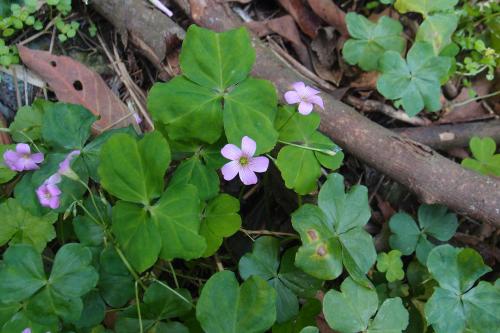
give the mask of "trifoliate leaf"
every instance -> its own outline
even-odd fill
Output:
[[[393,250],[388,253],[380,253],[377,258],[377,269],[381,272],[386,272],[386,278],[388,282],[393,282],[397,280],[402,280],[404,277],[403,263],[401,259],[402,253],[397,250]]]
[[[2,221],[0,224],[0,246],[5,245],[8,241],[10,245],[19,243],[24,244],[32,244],[38,252],[42,252],[48,242],[55,238],[56,234],[53,225],[57,219],[57,214],[53,213],[48,213],[42,217],[34,216],[27,211],[18,203],[16,199],[11,198],[0,205],[0,216],[2,216]]]
[[[426,42],[432,44],[435,55],[439,55],[444,48],[452,43],[451,37],[456,29],[458,24],[458,17],[453,14],[437,14],[427,17],[420,26],[416,36],[416,41]]]
[[[469,145],[473,155],[474,159],[470,158],[466,158],[462,161],[461,165],[466,168],[477,171],[482,174],[487,175],[500,176],[500,154],[495,154],[496,150],[496,145],[495,141],[491,138],[487,137],[485,138],[473,137],[470,141]]]
[[[147,134],[139,141],[127,134],[117,134],[111,137],[101,148],[101,161],[98,170],[102,186],[109,192],[122,200],[149,205],[151,200],[160,196],[163,190],[164,184],[163,178],[170,161],[170,151],[167,141],[163,138],[159,132],[152,132]]]
[[[435,245],[428,240],[428,235],[440,241],[448,241],[455,233],[458,226],[456,215],[448,212],[446,207],[438,205],[423,205],[419,207],[418,213],[419,227],[415,222],[412,217],[405,213],[398,213],[393,216],[389,222],[389,226],[392,233],[389,240],[390,244],[393,249],[398,249],[404,255],[409,255],[416,251],[417,258],[422,264],[426,263],[428,254]]]
[[[500,290],[489,283],[483,281],[474,287],[475,282],[482,276],[491,270],[483,261],[479,253],[471,249],[462,249],[454,248],[449,245],[442,245],[432,250],[429,255],[427,263],[430,273],[439,284],[434,293],[425,306],[425,314],[428,322],[434,329],[436,333],[445,333],[471,331],[481,333],[496,332],[500,326]],[[443,312],[444,307],[447,311]]]
[[[206,166],[199,157],[195,156],[182,162],[176,169],[170,181],[169,186],[173,186],[181,184],[185,185],[188,184],[195,185],[198,191],[201,200],[209,200],[215,197],[219,191],[219,178],[216,171]]]
[[[412,47],[408,53],[406,62],[400,54],[394,51],[388,51],[381,57],[380,64],[380,70],[382,74],[377,81],[377,90],[388,99],[400,101],[408,115],[413,116],[425,108],[429,111],[436,111],[441,108],[440,95],[441,97],[440,80],[446,76],[451,65],[451,60],[447,57],[439,57],[434,55],[434,51],[432,45],[424,42],[417,42]]]
[[[231,236],[238,231],[241,225],[241,218],[239,214],[240,204],[238,199],[226,194],[221,194],[210,201],[204,211],[199,233],[206,239],[207,247],[203,256],[205,257],[213,255],[219,248],[222,243],[223,238]]]
[[[370,218],[370,209],[368,203],[367,189],[363,186],[353,186],[349,192],[345,193],[343,177],[337,174],[331,174],[321,189],[318,198],[318,206],[307,204],[298,209],[292,216],[292,226],[300,235],[303,245],[299,248],[296,258],[296,265],[312,276],[326,280],[334,279],[340,275],[344,266],[352,277],[359,281],[365,281],[365,275],[376,260],[375,248],[371,237],[363,228]]]
[[[278,239],[267,236],[257,238],[253,245],[253,251],[244,255],[239,262],[239,272],[243,279],[247,279],[252,276],[256,275],[261,277],[269,283],[276,290],[277,322],[282,323],[297,315],[299,311],[299,303],[297,295],[309,294],[308,296],[313,297],[316,291],[319,289],[321,282],[306,274],[296,267],[293,263],[296,251],[296,248],[289,249],[280,260],[280,243]]]
[[[401,35],[403,28],[399,22],[386,16],[381,17],[378,23],[374,23],[361,15],[351,12],[346,15],[346,20],[347,26],[351,39],[347,40],[343,48],[343,55],[346,61],[352,65],[358,65],[365,71],[370,71],[378,69],[378,63],[380,58],[386,51],[391,50],[399,53],[403,52],[405,45],[405,40]]]
[[[326,293],[323,302],[323,311],[327,322],[331,328],[342,333],[369,332],[375,333],[376,332],[401,332],[408,326],[408,313],[403,304],[400,298],[387,298],[378,309],[378,297],[375,290],[366,288],[358,284],[350,278],[346,278],[340,287],[341,291],[331,290]],[[378,313],[372,321],[369,320],[378,310]]]
[[[202,290],[196,308],[196,317],[206,333],[253,333],[264,332],[271,327],[276,319],[276,294],[273,288],[264,280],[258,276],[252,276],[240,286],[233,273],[229,271],[223,271],[215,274],[207,281]]]
[[[459,0],[396,0],[394,6],[400,13],[415,12],[422,14],[425,17],[432,13],[436,12],[440,12],[452,10]]]

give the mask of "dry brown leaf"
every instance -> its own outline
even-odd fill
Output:
[[[314,14],[311,10],[304,5],[301,0],[277,0],[285,9],[295,20],[302,31],[311,38],[313,38],[316,36],[317,32],[321,25],[320,18]]]
[[[18,46],[19,54],[24,64],[43,78],[54,91],[58,99],[63,102],[79,104],[85,107],[100,118],[93,126],[94,131],[98,133],[110,128],[117,127],[124,127],[134,122],[130,112],[127,107],[109,88],[104,81],[99,75],[82,64],[66,56],[57,56],[45,51],[32,50],[23,46]]]
[[[308,2],[313,11],[321,18],[330,25],[339,31],[344,36],[348,35],[347,26],[345,20],[345,12],[339,7],[331,0],[308,0]]]
[[[361,89],[366,90],[372,90],[376,89],[376,83],[379,76],[379,73],[375,71],[370,71],[372,72],[362,72],[357,79],[351,82],[350,86],[353,88]]]

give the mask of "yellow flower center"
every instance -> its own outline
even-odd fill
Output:
[[[249,160],[248,157],[244,156],[243,156],[239,159],[239,163],[241,166],[245,166],[249,164]]]

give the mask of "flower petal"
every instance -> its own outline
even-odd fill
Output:
[[[60,174],[59,173],[55,173],[47,179],[45,180],[44,184],[49,185],[54,185],[60,183],[62,179]]]
[[[39,164],[37,163],[42,163],[44,161],[44,157],[43,153],[35,153],[31,155],[31,159],[33,162]]]
[[[287,104],[295,104],[300,103],[302,99],[301,98],[299,94],[295,91],[289,91],[284,94],[284,97]]]
[[[316,95],[320,93],[320,91],[315,89],[315,88],[308,86],[306,86],[304,90],[305,90],[306,97],[307,96],[312,96]]]
[[[26,159],[20,159],[22,160],[24,165],[23,166],[23,170],[34,170],[39,169],[39,166],[30,158]]]
[[[240,170],[241,167],[238,161],[233,161],[226,163],[221,169],[221,171],[225,180],[228,181],[234,179]]]
[[[306,102],[302,102],[299,104],[298,111],[303,115],[307,115],[311,113],[313,109],[313,104],[311,103]]]
[[[256,175],[251,169],[247,167],[245,168],[241,168],[239,172],[239,176],[241,180],[244,185],[252,185],[257,183],[258,179]]]
[[[269,164],[269,160],[267,157],[263,156],[257,156],[259,157],[252,158],[249,165],[250,170],[252,171],[261,173],[267,171]]]
[[[20,154],[29,154],[31,153],[30,146],[28,144],[22,143],[20,143],[16,145],[16,152]]]
[[[242,151],[236,145],[232,144],[226,144],[221,150],[221,154],[226,158],[232,160],[238,160],[240,159],[242,155]]]
[[[53,184],[48,184],[46,185],[47,191],[51,196],[59,196],[61,193],[61,191],[57,185]]]
[[[322,109],[324,110],[324,106],[323,101],[321,97],[316,95],[317,96],[312,96],[308,99],[310,103],[316,104],[317,105]]]
[[[59,196],[54,196],[49,199],[49,206],[51,209],[55,209],[59,208],[60,203],[60,199]]]
[[[242,139],[241,146],[242,148],[241,149],[243,152],[247,157],[251,157],[255,154],[256,148],[256,143],[254,140],[247,136],[244,136]]]
[[[305,92],[305,90],[306,86],[304,82],[296,82],[292,84],[293,89],[299,93],[304,92]]]

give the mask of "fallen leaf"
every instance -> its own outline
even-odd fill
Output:
[[[301,0],[277,0],[281,5],[295,20],[302,31],[311,38],[313,38],[316,36],[317,32],[321,25],[320,18],[304,5]]]
[[[320,28],[316,37],[311,43],[313,67],[317,75],[324,80],[331,82],[338,86],[343,76],[343,70],[340,68],[332,68],[337,62],[339,56],[338,53],[339,36],[333,27],[326,27],[324,28]]]
[[[246,25],[250,30],[260,37],[266,36],[270,34],[275,33],[281,36],[291,43],[302,64],[309,68],[310,61],[309,54],[305,45],[300,38],[300,33],[291,14],[273,19],[264,21],[255,21],[247,22]]]
[[[376,83],[379,76],[379,73],[375,71],[372,71],[368,72],[362,72],[357,79],[351,82],[350,86],[353,88],[361,89],[366,90],[372,90],[376,89]]]
[[[339,7],[331,0],[307,0],[310,6],[315,13],[327,23],[339,31],[342,35],[347,36],[348,34],[347,26],[345,20],[345,12]]]
[[[57,56],[45,51],[32,50],[23,46],[18,46],[19,54],[24,64],[45,80],[54,91],[58,99],[63,102],[79,104],[85,107],[100,118],[93,126],[95,132],[100,133],[109,128],[124,127],[130,124],[134,124],[134,119],[127,107],[109,88],[101,77],[96,73],[80,63],[66,56]]]

